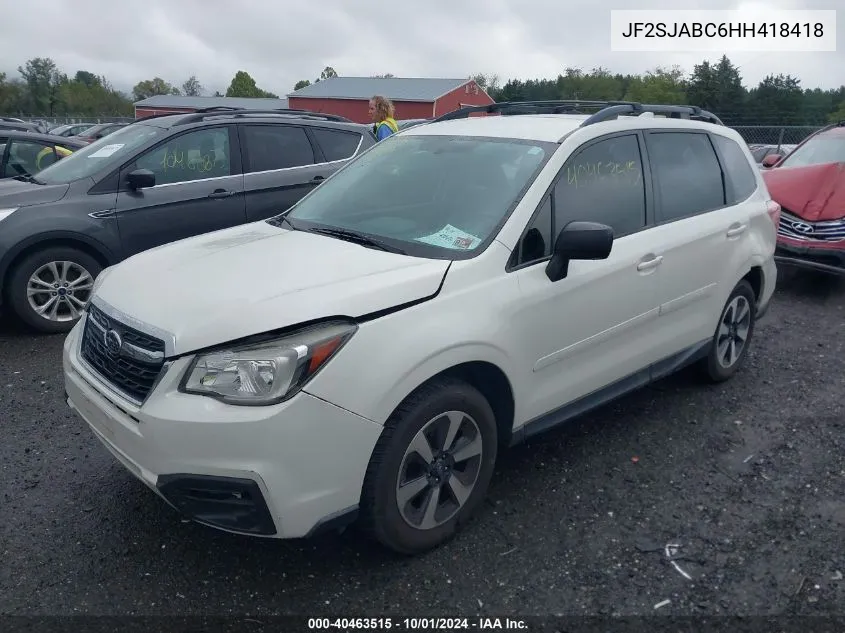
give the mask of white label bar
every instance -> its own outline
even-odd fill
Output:
[[[615,52],[708,52],[719,53],[742,52],[836,52],[836,10],[788,10],[771,8],[761,4],[745,4],[738,10],[611,10],[611,49]]]

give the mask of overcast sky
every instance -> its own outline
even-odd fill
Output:
[[[17,66],[35,56],[52,57],[68,75],[82,69],[107,77],[117,88],[128,91],[138,81],[158,76],[179,86],[189,75],[196,75],[207,90],[224,92],[236,70],[247,70],[262,88],[284,96],[300,78],[314,80],[328,64],[341,75],[360,76],[388,73],[404,77],[464,77],[477,72],[498,74],[502,80],[555,77],[567,67],[605,67],[613,72],[640,73],[660,65],[679,64],[688,72],[706,53],[615,53],[610,50],[610,9],[679,8],[677,1],[655,0],[430,0],[414,3],[379,0],[322,0],[313,3],[284,0],[149,0],[131,3],[121,0],[54,0],[30,2],[18,11],[5,10],[0,25],[0,70],[17,77]],[[756,85],[767,73],[788,73],[800,78],[804,88],[836,88],[845,82],[845,5],[841,0],[766,0],[765,6],[787,9],[833,9],[839,6],[837,53],[727,53],[739,67],[746,87]],[[688,0],[682,8],[736,9],[741,3]]]

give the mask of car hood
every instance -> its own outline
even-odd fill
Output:
[[[829,163],[825,164],[797,167],[777,167],[763,172],[763,177],[773,200],[777,202],[787,211],[811,222],[839,219],[845,217],[845,163]]]
[[[326,236],[278,228],[263,221],[201,235],[142,252],[107,270],[93,302],[103,301],[130,319],[167,332],[168,353],[176,355],[321,318],[340,316],[357,317],[429,297],[437,293],[450,262],[412,257],[375,250]]]
[[[69,188],[68,184],[52,185],[41,185],[7,178],[0,181],[0,208],[22,207],[55,202],[63,198]]]

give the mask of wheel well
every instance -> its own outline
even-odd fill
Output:
[[[749,282],[758,302],[762,294],[764,281],[762,267],[756,266],[751,268],[749,272],[742,278]]]
[[[498,439],[501,444],[508,445],[512,437],[514,414],[514,400],[513,393],[509,380],[499,367],[491,363],[480,361],[473,361],[454,366],[441,372],[427,380],[424,385],[441,378],[448,377],[462,380],[475,388],[486,398],[494,412],[498,429]]]
[[[5,277],[3,287],[8,289],[8,278],[19,264],[27,257],[33,253],[47,248],[62,247],[73,248],[85,253],[95,259],[103,268],[107,267],[109,263],[105,256],[96,249],[85,243],[78,240],[63,238],[57,238],[37,242],[26,247],[10,261],[5,273]]]

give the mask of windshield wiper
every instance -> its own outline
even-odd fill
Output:
[[[343,229],[329,228],[312,228],[307,231],[334,237],[343,240],[359,244],[363,246],[375,248],[383,251],[400,254],[407,254],[403,250],[376,239],[367,236],[356,232]]]
[[[30,174],[22,174],[13,178],[14,180],[18,180],[23,182],[27,182],[41,185],[46,184],[36,178]]]

